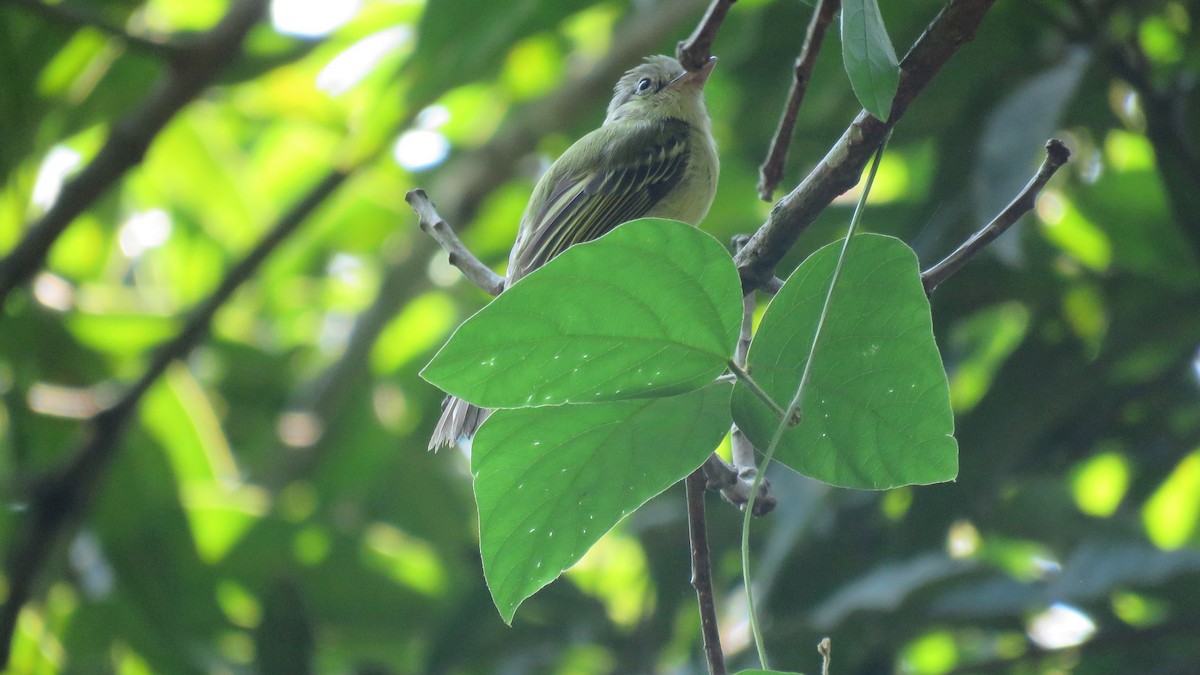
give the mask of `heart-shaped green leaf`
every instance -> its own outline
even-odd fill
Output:
[[[511,408],[662,396],[693,390],[711,381],[724,370],[737,340],[741,311],[740,281],[730,256],[720,243],[700,230],[675,220],[647,219],[627,223],[595,241],[574,246],[509,289],[459,327],[422,373],[422,377],[449,393],[486,408]]]
[[[496,411],[479,430],[472,448],[472,470],[480,520],[480,543],[486,581],[503,619],[510,623],[518,605],[578,561],[602,535],[633,511],[702,464],[729,428],[729,386],[715,383],[701,389],[673,397],[529,409]]]
[[[785,431],[775,458],[801,473],[837,486],[872,489],[947,481],[957,476],[957,452],[947,379],[932,332],[930,308],[922,286],[916,256],[903,242],[891,237],[863,233],[852,240],[815,355],[799,426]],[[748,353],[750,374],[772,398],[785,406],[797,389],[839,252],[841,241],[816,251],[794,272],[767,309]],[[733,398],[733,418],[757,448],[766,449],[779,421],[747,388],[738,385]]]
[[[896,55],[882,19],[876,0],[843,0],[841,30],[843,61],[853,89],[860,102],[867,111],[880,120],[887,121],[899,82],[899,67]]]

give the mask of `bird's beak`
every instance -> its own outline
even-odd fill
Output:
[[[688,71],[668,83],[667,88],[688,85],[694,86],[698,88],[702,88],[706,82],[716,64],[717,60],[717,56],[710,56],[708,61],[697,71]]]

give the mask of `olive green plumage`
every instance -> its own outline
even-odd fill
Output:
[[[687,74],[675,58],[654,55],[625,74],[617,83],[604,125],[576,141],[541,177],[525,210],[509,260],[506,288],[572,245],[597,238],[622,223],[642,217],[664,217],[698,225],[708,211],[716,191],[719,165],[702,90],[716,58],[698,71]],[[430,443],[430,449],[455,443],[461,436],[472,436],[488,412],[449,396],[443,404],[443,412]]]

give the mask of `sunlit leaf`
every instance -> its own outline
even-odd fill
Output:
[[[930,673],[950,673],[958,663],[959,659],[958,649],[953,634],[946,630],[940,630],[927,633],[905,646],[902,656],[903,662],[910,667],[911,672]]]
[[[699,466],[729,429],[728,386],[716,384],[674,397],[558,407],[496,411],[481,428],[473,444],[472,463],[480,523],[480,543],[485,574],[494,602],[505,621],[510,623],[518,605],[580,559],[599,538],[630,513]]]
[[[933,336],[929,305],[921,285],[915,255],[905,244],[891,237],[867,234],[854,238],[815,354],[800,424],[784,433],[776,458],[801,473],[835,485],[871,489],[948,481],[957,475],[957,455],[947,380]],[[836,242],[817,251],[796,270],[768,307],[748,354],[750,373],[773,399],[785,406],[797,389],[841,244]],[[779,419],[743,386],[738,385],[733,399],[735,420],[757,448],[767,448]]]
[[[140,354],[160,344],[175,333],[178,323],[175,318],[140,314],[93,314],[75,313],[67,324],[80,343],[102,352],[124,356]]]
[[[983,309],[957,322],[952,333],[947,361],[953,364],[949,369],[951,399],[954,410],[960,413],[971,410],[980,402],[990,389],[995,378],[1005,363],[1026,337],[1030,321],[1029,310],[1019,302],[1010,302]]]
[[[1098,517],[1108,517],[1114,513],[1124,497],[1129,486],[1131,469],[1129,461],[1124,454],[1115,450],[1109,450],[1095,455],[1082,462],[1076,467],[1072,480],[1073,495],[1077,505],[1083,513]]]
[[[503,56],[513,44],[522,38],[553,27],[566,17],[593,4],[596,0],[564,0],[559,2],[481,3],[470,0],[432,0],[427,3],[419,24],[417,48],[406,68],[416,73],[417,80],[409,94],[409,101],[423,101],[434,93],[446,91],[466,82],[492,75],[504,61]]]
[[[1171,550],[1180,548],[1195,536],[1200,522],[1200,502],[1195,498],[1200,491],[1200,449],[1184,457],[1166,479],[1155,491],[1143,508],[1143,519],[1147,535],[1154,544],[1163,549]]]
[[[1043,218],[1041,232],[1048,241],[1084,265],[1096,271],[1103,271],[1107,269],[1113,257],[1113,247],[1107,234],[1083,214],[1068,200],[1063,196],[1046,195],[1057,205],[1044,211],[1047,216]]]
[[[728,252],[708,234],[675,220],[645,219],[625,224],[596,241],[574,246],[512,287],[461,326],[421,374],[443,390],[482,406],[495,408],[626,399],[678,393],[701,387],[723,371],[736,343],[741,313],[740,283]]]

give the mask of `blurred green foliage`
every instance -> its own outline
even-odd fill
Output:
[[[156,382],[69,537],[59,545],[17,621],[12,672],[461,672],[701,672],[698,620],[690,586],[682,490],[674,487],[629,518],[572,571],[524,604],[511,629],[500,620],[483,581],[468,463],[460,452],[424,452],[442,395],[415,375],[456,324],[485,304],[419,233],[402,194],[421,184],[485,261],[501,269],[538,166],[600,122],[614,73],[532,132],[522,124],[640,31],[650,46],[614,57],[619,72],[650,51],[669,53],[699,20],[704,3],[277,0],[236,64],[164,129],[142,164],[70,226],[35,279],[9,298],[0,319],[0,548],[7,557],[37,477],[64,463],[94,413],[140,375],[153,351],[268,228],[334,166],[356,170],[217,315],[210,339]],[[997,2],[977,34],[899,122],[863,226],[905,240],[929,266],[992,216],[1035,170],[1048,134],[1065,138],[1074,154],[1027,219],[933,295],[933,323],[951,384],[961,456],[957,483],[873,493],[831,488],[780,469],[770,475],[780,507],[755,527],[755,576],[774,667],[817,671],[816,641],[832,635],[835,672],[1194,672],[1200,659],[1193,628],[1200,619],[1200,277],[1197,214],[1178,208],[1198,186],[1177,156],[1196,148],[1162,143],[1158,105],[1169,100],[1182,130],[1200,129],[1200,100],[1185,84],[1200,75],[1196,8],[1179,0]],[[0,4],[0,252],[8,252],[165,68],[159,57],[111,35]],[[755,198],[756,173],[776,124],[811,7],[795,0],[744,0],[733,7],[714,48],[721,60],[707,89],[723,164],[718,196],[704,228],[722,241],[759,227],[770,207]],[[830,35],[802,111],[783,186],[796,185],[859,111]],[[212,26],[228,8],[226,0],[67,1],[134,35],[181,41]],[[730,666],[750,667],[736,549],[740,513],[709,500],[715,583]],[[942,5],[936,0],[880,4],[893,43],[901,55]],[[786,260],[780,276],[844,231],[854,194],[827,210]],[[1139,85],[1110,45],[1136,44],[1145,57]]]

